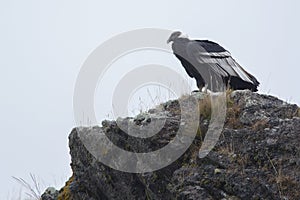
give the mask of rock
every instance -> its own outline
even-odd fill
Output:
[[[54,200],[58,198],[59,191],[52,187],[48,187],[45,191],[43,195],[41,196],[42,200]]]
[[[59,192],[54,189],[47,189],[43,195],[42,200],[66,199],[75,200],[87,199],[91,200],[114,199],[119,200],[146,199],[163,200],[180,199],[225,199],[229,200],[248,199],[300,199],[300,126],[299,109],[297,105],[289,104],[272,96],[259,94],[248,91],[235,91],[229,94],[226,122],[222,134],[213,150],[203,159],[198,159],[198,152],[210,122],[210,113],[200,113],[199,130],[193,142],[186,152],[174,162],[167,166],[156,171],[144,173],[128,173],[115,170],[101,163],[88,150],[80,138],[80,134],[106,136],[117,146],[128,151],[143,153],[151,152],[162,148],[174,139],[180,126],[189,127],[191,122],[181,120],[179,100],[169,101],[146,113],[141,114],[134,118],[120,118],[116,121],[103,121],[101,127],[74,128],[69,137],[69,145],[72,162],[71,167],[73,171],[73,175]],[[147,135],[158,126],[162,126],[156,134],[146,138],[139,138],[125,133],[124,129],[131,130],[134,135]],[[204,93],[193,94],[200,101],[206,102]],[[122,160],[116,160],[117,165],[122,165]],[[111,155],[116,159],[119,155]]]
[[[223,170],[216,168],[214,171],[215,174],[219,174],[223,172],[221,171]]]

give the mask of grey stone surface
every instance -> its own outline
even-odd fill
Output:
[[[79,200],[88,199],[94,200],[109,199],[123,200],[144,199],[223,199],[300,199],[300,126],[299,109],[297,105],[290,104],[271,96],[254,93],[247,91],[235,91],[230,94],[228,109],[228,114],[222,135],[214,149],[203,160],[196,157],[210,119],[202,113],[199,122],[200,128],[199,132],[190,148],[176,161],[164,168],[150,173],[138,174],[121,172],[110,168],[97,161],[87,150],[80,140],[77,128],[73,129],[69,137],[69,144],[72,161],[71,165],[73,172],[73,176],[57,194],[51,196],[47,190],[44,194],[42,200],[67,199]],[[115,121],[103,121],[101,127],[82,128],[81,131],[88,133],[92,131],[106,134],[115,144],[127,150],[149,152],[160,148],[167,144],[174,136],[178,127],[181,123],[178,101],[170,101],[157,108],[151,109],[149,113],[142,114],[134,118],[119,119],[118,123],[125,125],[132,123],[136,125],[134,131],[143,131],[142,127],[160,120],[165,116],[166,122],[161,131],[149,139],[145,138],[138,140],[125,134],[118,126]]]

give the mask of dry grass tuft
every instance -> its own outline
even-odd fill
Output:
[[[206,95],[204,99],[203,98],[199,104],[200,118],[205,119],[206,119],[210,120],[211,118],[211,99],[209,95]]]
[[[256,123],[252,125],[252,130],[255,131],[259,131],[264,129],[270,127],[268,123],[269,120],[265,119],[261,120],[260,120],[256,122]]]
[[[278,164],[274,163],[274,160],[270,158],[268,154],[266,154],[267,157],[274,171],[274,180],[276,183],[280,199],[286,199],[286,197],[288,197],[287,199],[300,199],[300,186],[294,177],[289,176],[283,172],[282,165],[280,161],[279,162]],[[295,193],[294,191],[299,191]]]
[[[30,177],[32,182],[32,184],[25,180],[26,179],[13,177],[13,179],[17,181],[23,187],[28,191],[25,193],[28,198],[32,200],[40,200],[41,198],[41,191],[39,181],[38,181],[36,176],[30,173]]]
[[[232,92],[232,90],[228,90],[226,91],[227,99],[227,108],[226,123],[229,128],[237,129],[242,127],[242,123],[241,125],[239,118],[241,110],[238,104],[236,104],[230,96]]]

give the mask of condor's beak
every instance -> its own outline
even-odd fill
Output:
[[[172,41],[170,37],[167,41],[167,45],[168,44]]]

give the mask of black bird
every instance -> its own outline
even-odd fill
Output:
[[[197,85],[201,92],[202,88],[208,89],[213,92],[219,92],[229,88],[235,90],[239,90],[248,89],[255,92],[260,84],[255,77],[243,69],[231,56],[230,52],[229,52],[217,43],[207,40],[191,40],[185,36],[179,31],[174,31],[171,35],[167,41],[167,43],[172,42],[172,48],[175,55],[181,62],[189,76],[196,79]]]

